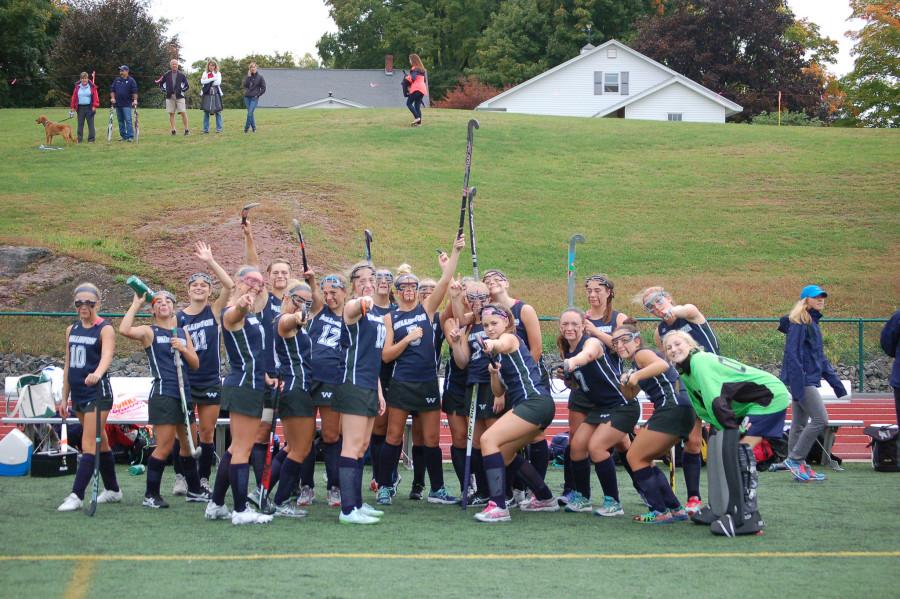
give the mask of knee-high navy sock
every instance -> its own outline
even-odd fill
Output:
[[[661,493],[662,499],[667,509],[678,509],[681,507],[681,503],[673,491],[667,477],[658,467],[654,466],[653,468],[658,487]]]
[[[103,482],[104,488],[108,490],[116,492],[120,490],[117,482],[114,457],[112,451],[100,452],[100,472]]]
[[[507,465],[505,475],[505,491],[508,498],[513,497],[513,489],[524,490],[525,485],[516,479],[516,474],[509,465]]]
[[[201,493],[202,489],[200,485],[200,478],[198,473],[196,460],[191,456],[176,456],[176,460],[180,463],[182,471],[187,483],[189,492],[197,494]]]
[[[381,452],[386,440],[386,435],[380,435],[372,434],[370,438],[370,444],[369,448],[371,465],[372,465],[372,477],[377,481],[381,480],[380,472],[381,462]]]
[[[362,482],[364,474],[364,468],[365,462],[364,458],[358,458],[355,471],[355,483],[354,487],[355,491],[355,507],[361,508],[363,503],[362,494],[363,490]]]
[[[570,448],[568,445],[564,451],[564,462],[563,473],[564,477],[563,494],[565,495],[574,488],[574,476],[571,458],[570,455]]]
[[[74,482],[73,483],[72,492],[76,494],[80,499],[84,500],[85,490],[93,473],[95,461],[95,454],[83,453],[78,463]]]
[[[619,499],[619,494],[616,475],[616,467],[612,455],[605,460],[594,464],[596,473],[599,480],[605,496],[613,497],[618,503]]]
[[[234,510],[238,512],[243,512],[246,508],[249,479],[250,465],[246,463],[244,464],[230,464],[229,469],[229,474],[234,505]]]
[[[333,443],[323,443],[323,449],[325,460],[325,465],[329,488],[340,488],[340,481],[338,473],[338,466],[342,444],[340,439]]]
[[[644,497],[650,505],[650,509],[660,512],[664,512],[666,508],[655,472],[653,467],[645,467],[638,470],[634,471],[634,475],[643,493]]]
[[[180,445],[180,441],[176,438],[174,442],[172,450],[170,456],[172,457],[173,469],[176,475],[184,475],[181,466],[179,459],[181,446]]]
[[[442,453],[440,447],[423,447],[424,460],[427,469],[432,492],[436,491],[444,487],[444,482],[442,460]]]
[[[287,458],[288,452],[282,448],[273,458],[270,467],[270,481],[269,490],[273,489],[280,480],[284,463]]]
[[[315,488],[315,471],[316,457],[315,446],[313,445],[302,463],[299,480],[301,485],[309,486],[311,488]]]
[[[160,491],[161,481],[166,463],[164,460],[159,460],[151,455],[148,460],[145,496],[149,497],[160,496]]]
[[[394,481],[392,475],[395,467],[398,462],[402,449],[402,445],[395,445],[385,442],[380,452],[380,462],[378,472],[379,478],[376,479],[378,483],[379,487],[388,487],[393,486]]]
[[[219,462],[213,488],[212,501],[217,505],[224,505],[226,493],[230,485],[230,470],[231,456],[230,452],[226,451]]]
[[[682,466],[685,484],[686,485],[688,497],[702,497],[700,493],[700,478],[702,463],[701,454],[682,451]]]
[[[274,496],[274,501],[276,505],[280,505],[289,499],[291,494],[297,483],[302,464],[285,456],[281,470],[281,475],[277,491]]]
[[[209,479],[211,474],[211,469],[215,454],[215,445],[212,443],[200,443],[201,452],[198,464],[198,472],[201,479]]]
[[[460,490],[462,490],[464,483],[465,457],[465,449],[451,446],[450,450],[452,463],[460,485]]]
[[[543,480],[546,476],[549,464],[549,448],[545,439],[529,444],[529,461]]]
[[[412,484],[413,486],[417,485],[424,488],[424,483],[426,467],[425,450],[425,446],[421,445],[413,445],[412,448],[413,472],[413,479]]]
[[[623,467],[628,474],[632,482],[633,487],[640,492],[641,488],[635,478],[633,471],[628,462],[627,457],[627,452],[617,452],[619,454]]]
[[[551,499],[553,496],[549,488],[532,464],[520,455],[516,455],[513,461],[510,465],[512,469],[525,483],[532,491],[537,499],[544,501]]]
[[[493,502],[500,508],[506,508],[506,467],[501,453],[497,452],[483,457],[484,467],[487,487],[486,490]]]
[[[475,477],[479,496],[490,497],[490,491],[487,479],[483,455],[480,449],[473,448],[471,458],[471,471]]]
[[[343,514],[347,515],[351,513],[356,506],[356,496],[357,491],[353,489],[356,484],[357,459],[340,455],[338,465],[338,475],[340,480],[341,494],[341,509]]]
[[[257,487],[260,486],[262,479],[262,473],[264,468],[266,455],[265,455],[268,448],[268,443],[254,443],[251,451],[250,460],[250,464],[252,464]]]
[[[584,459],[571,462],[572,478],[573,489],[586,498],[590,499],[591,495],[590,472],[591,468],[589,458]]]

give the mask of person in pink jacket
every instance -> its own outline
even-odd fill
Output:
[[[87,121],[89,130],[88,137],[88,142],[92,144],[95,140],[95,132],[94,119],[96,111],[99,106],[99,97],[96,85],[90,79],[88,73],[82,72],[80,75],[80,81],[76,83],[70,101],[70,116],[77,112],[77,139],[80,144],[83,140],[83,131],[85,120]]]

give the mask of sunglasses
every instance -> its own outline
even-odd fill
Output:
[[[628,343],[640,337],[640,333],[629,332],[615,337],[611,339],[612,346],[616,347],[624,343]]]
[[[420,284],[419,289],[418,289],[420,293],[433,293],[435,289],[435,286],[431,286],[429,285],[421,286]]]
[[[257,291],[261,291],[265,287],[265,283],[262,278],[250,277],[245,276],[240,281],[252,289]]]
[[[74,303],[75,308],[87,307],[92,308],[96,306],[98,302],[94,300],[75,300]]]
[[[379,282],[386,281],[389,283],[393,282],[394,278],[391,272],[377,272],[375,275],[375,280]]]
[[[335,288],[344,289],[345,287],[341,279],[334,275],[330,275],[323,278],[320,282],[320,289],[324,289],[325,285],[327,284]]]
[[[654,307],[661,304],[666,298],[665,294],[661,292],[657,292],[645,301],[643,305],[646,311],[652,313]]]
[[[313,303],[313,299],[306,299],[299,295],[291,295],[290,298],[294,305],[298,307],[305,304],[306,309],[309,310]]]

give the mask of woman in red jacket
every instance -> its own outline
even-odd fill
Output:
[[[420,126],[422,121],[421,114],[421,108],[425,96],[428,96],[427,73],[418,54],[411,54],[409,57],[411,67],[410,72],[405,78],[409,85],[409,94],[407,98],[407,106],[415,118],[410,126]]]
[[[76,84],[71,97],[70,104],[70,108],[73,113],[77,111],[77,139],[80,144],[83,140],[83,129],[85,120],[87,120],[89,131],[88,142],[92,144],[95,140],[95,133],[94,118],[96,111],[99,106],[99,97],[96,85],[89,78],[89,74],[83,71],[80,75],[80,81]]]

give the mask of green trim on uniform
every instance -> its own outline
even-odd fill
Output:
[[[389,407],[409,412],[426,412],[439,410],[441,406],[439,385],[437,379],[424,382],[408,382],[392,379],[386,395],[386,400]]]
[[[152,425],[176,425],[184,423],[184,413],[182,409],[180,397],[175,397],[164,395],[154,395],[148,401],[148,423]],[[188,399],[187,403],[188,415],[191,422],[194,422],[193,406],[193,402]]]
[[[223,386],[222,391],[221,409],[258,419],[262,417],[264,392],[261,390],[256,390],[244,387]]]
[[[585,422],[592,425],[596,425],[609,422],[615,429],[625,433],[632,433],[640,418],[641,411],[637,400],[624,405],[619,405],[609,408],[602,408],[594,407],[591,412],[587,415]]]
[[[377,390],[368,389],[360,387],[351,383],[345,383],[340,386],[339,391],[332,405],[334,411],[344,414],[356,415],[368,417],[374,417],[378,415],[379,402]]]
[[[675,406],[664,407],[654,411],[646,425],[648,429],[653,431],[676,436],[683,439],[687,439],[693,428],[696,417],[695,413],[692,407],[688,405]]]

